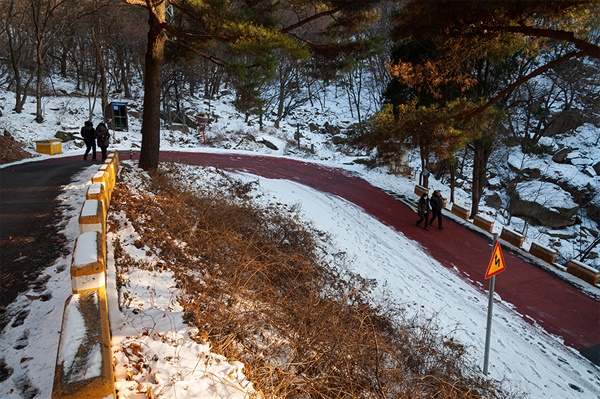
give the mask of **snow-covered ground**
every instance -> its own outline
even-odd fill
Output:
[[[380,283],[381,296],[392,292],[411,308],[427,316],[435,316],[443,329],[454,334],[470,348],[470,355],[475,365],[482,366],[485,337],[487,298],[465,281],[430,257],[414,242],[341,199],[292,182],[239,174],[240,179],[258,180],[262,195],[256,195],[260,200],[299,205],[300,216],[320,230],[331,233],[333,251],[346,251],[355,271]],[[145,392],[150,389],[156,398],[241,398],[253,390],[252,383],[244,378],[243,365],[212,354],[208,346],[196,344],[191,337],[198,332],[183,322],[174,281],[169,272],[131,270],[129,276],[133,289],[129,299],[143,311],[122,313],[118,310],[113,266],[109,249],[109,290],[117,382],[121,398],[134,399],[147,397]],[[508,389],[524,391],[532,398],[600,398],[600,369],[573,350],[564,346],[559,338],[548,334],[539,327],[526,324],[501,298],[495,309],[489,377],[502,381]],[[161,149],[200,148],[204,151],[250,151],[282,156],[298,157],[352,170],[376,186],[400,193],[411,194],[415,181],[409,178],[390,175],[382,170],[369,170],[351,162],[356,158],[336,152],[329,136],[310,132],[305,124],[302,130],[301,146],[314,148],[314,153],[297,150],[293,136],[297,130],[296,124],[283,123],[280,129],[266,127],[264,131],[244,123],[244,116],[236,113],[229,103],[212,101],[210,113],[219,117],[205,132],[207,142],[217,148],[207,148],[200,132],[162,131]],[[10,307],[31,309],[29,315],[18,327],[7,327],[0,337],[1,357],[13,374],[0,384],[0,398],[50,398],[63,305],[70,291],[68,267],[71,259],[62,258],[42,273],[48,276],[47,289],[53,297],[45,302],[30,299],[33,295],[21,295]],[[0,130],[7,131],[34,151],[36,140],[52,139],[57,130],[77,132],[87,118],[87,99],[70,97],[44,99],[45,123],[37,125],[34,120],[35,104],[30,100],[22,114],[11,114],[13,99],[11,93],[0,93],[0,105],[3,109]],[[58,199],[64,205],[66,224],[63,232],[72,245],[78,234],[77,215],[96,167],[91,166],[76,177]],[[351,118],[344,104],[329,100],[332,110],[306,110],[296,116],[307,123],[346,125]],[[126,160],[129,149],[140,149],[140,120],[130,117],[129,132],[114,132],[114,146]],[[128,227],[110,235],[109,241],[117,234],[126,251],[138,258],[147,257],[146,252],[133,246],[137,234]],[[82,155],[81,141],[63,143],[63,155]],[[125,367],[137,361],[149,365],[152,371],[133,373]],[[206,168],[188,168],[189,172],[201,176],[211,174]],[[457,189],[457,201],[469,202],[468,193]],[[201,112],[210,111],[198,100],[191,108]],[[259,143],[263,138],[276,145],[277,151]],[[448,190],[441,182],[432,181],[431,188]],[[140,102],[129,101],[130,109],[140,111]],[[530,235],[540,242],[541,231]],[[244,139],[247,133],[253,135],[257,140]],[[411,159],[411,165],[418,165],[418,159]],[[598,185],[597,177],[590,181]],[[497,211],[483,208],[493,214]]]

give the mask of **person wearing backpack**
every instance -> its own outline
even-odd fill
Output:
[[[96,148],[95,131],[93,125],[91,121],[86,121],[81,129],[81,134],[84,140],[86,147],[86,151],[85,151],[83,159],[86,160],[89,152],[92,151],[92,160],[96,160]]]
[[[107,157],[107,149],[109,145],[110,134],[105,124],[102,122],[97,125],[96,130],[96,136],[97,144],[100,148],[102,152],[102,161],[105,161]]]

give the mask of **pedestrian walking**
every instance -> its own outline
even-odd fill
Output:
[[[430,225],[433,225],[434,220],[437,218],[438,222],[438,229],[443,229],[442,223],[442,219],[443,199],[439,190],[435,190],[432,195],[430,202],[432,216],[429,222]]]
[[[84,154],[84,160],[88,160],[87,159],[88,154],[92,151],[92,160],[96,160],[96,142],[95,138],[96,138],[95,130],[91,121],[86,121],[81,129],[81,134],[84,140],[86,146],[86,150]]]
[[[423,193],[420,198],[418,203],[417,212],[420,218],[416,223],[418,227],[423,220],[424,222],[424,230],[428,230],[429,213],[430,207],[428,195],[427,193]]]
[[[107,148],[109,145],[110,134],[105,124],[101,121],[96,128],[96,136],[97,144],[100,148],[102,152],[102,161],[105,161],[107,157]]]

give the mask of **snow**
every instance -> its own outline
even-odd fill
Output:
[[[97,183],[94,183],[90,185],[87,192],[89,196],[98,196],[101,194],[103,189],[101,184]]]
[[[184,322],[182,307],[177,303],[178,292],[172,272],[156,267],[161,255],[136,246],[137,235],[130,222],[118,231],[108,233],[107,264],[107,285],[116,381],[120,399],[144,398],[149,390],[158,398],[246,398],[254,392],[253,383],[245,378],[242,364],[213,353],[209,345],[200,343],[199,331]],[[378,281],[378,291],[373,294],[375,300],[391,295],[402,300],[408,312],[436,318],[443,330],[455,334],[468,348],[474,365],[483,362],[487,308],[487,298],[470,283],[426,254],[419,245],[342,199],[290,181],[273,180],[239,172],[235,177],[259,182],[255,199],[298,206],[299,217],[332,236],[332,251],[346,252],[350,269]],[[600,395],[600,369],[537,325],[526,323],[503,298],[497,298],[493,326],[489,377],[501,381],[507,389],[525,391],[532,399],[597,399]],[[65,300],[70,294],[69,257],[62,257],[41,273],[47,277],[46,290],[52,297],[44,302],[21,294],[6,312],[13,314],[28,312],[22,323],[10,323],[0,336],[1,357],[13,372],[0,386],[0,398],[50,398]],[[347,169],[378,187],[400,193],[413,193],[415,178],[394,176],[381,169],[369,170],[351,162],[355,157],[338,153],[326,137],[302,127],[302,145],[314,147],[314,155],[295,148],[296,123],[282,123],[281,129],[267,128],[263,132],[242,122],[244,115],[237,115],[229,103],[212,101],[210,114],[220,116],[204,132],[209,141],[223,135],[222,148],[205,148],[200,132],[186,133],[162,130],[161,149],[168,150],[235,152],[294,157]],[[0,127],[27,144],[33,153],[36,140],[51,139],[58,128],[77,134],[87,115],[87,98],[58,97],[45,99],[45,122],[39,125],[34,122],[35,103],[28,101],[22,114],[11,113],[12,93],[0,92],[3,115]],[[98,167],[97,163],[78,174],[57,199],[64,215],[63,233],[72,248],[79,235],[77,217]],[[580,185],[599,184],[600,178],[584,176],[576,165],[558,165],[518,153],[511,156],[511,163],[541,168],[545,174],[559,177]],[[123,248],[137,263],[155,267],[131,267],[124,276],[130,283],[118,300],[112,243],[118,237]],[[295,117],[320,123],[346,124],[350,114],[342,103],[327,99],[334,109],[324,111],[308,109]],[[120,151],[121,162],[125,164],[129,149],[138,150],[141,142],[140,121],[130,117],[130,132],[115,132],[113,147]],[[82,155],[81,141],[63,143],[63,154],[54,157]],[[527,240],[548,244],[544,230],[530,228]],[[589,159],[600,159],[600,150],[592,145],[582,146],[578,150]],[[279,150],[272,150],[258,143],[243,139],[246,132],[275,144]],[[483,214],[496,221],[495,230],[502,227],[502,216],[495,210],[482,206]],[[458,204],[469,204],[469,194],[464,190],[456,189]],[[207,169],[188,167],[191,176],[211,175]],[[70,313],[67,320],[77,332],[81,320]],[[592,143],[597,134],[590,127],[582,141]],[[443,183],[433,179],[430,188],[447,190]],[[129,100],[130,109],[140,110],[140,102]],[[199,111],[207,111],[198,99],[193,105]],[[64,353],[59,357],[68,363],[73,354]],[[573,236],[574,229],[553,231]],[[511,229],[519,226],[520,220],[513,217]],[[147,367],[144,372],[136,372],[135,364]],[[568,143],[573,149],[582,143]],[[411,158],[411,165],[418,165],[417,159]],[[40,154],[35,160],[51,157]],[[112,215],[119,221],[124,215]],[[200,184],[211,179],[197,179]]]
[[[58,352],[57,361],[60,364],[67,370],[71,368],[75,361],[76,355],[81,343],[84,339],[86,329],[84,323],[84,319],[77,306],[77,300],[78,296],[73,296],[69,302],[69,305],[65,307],[65,312],[63,318],[63,330],[71,332],[69,335],[65,334],[61,340],[62,344]]]
[[[552,183],[536,181],[530,181],[517,184],[516,188],[519,198],[537,203],[545,207],[558,212],[561,209],[572,209],[577,207],[570,194],[564,191],[557,185]]]
[[[100,205],[98,200],[86,200],[82,208],[81,215],[82,217],[86,217],[95,216],[98,214],[98,210]]]
[[[117,380],[116,387],[121,393],[120,398],[136,398],[135,394],[152,389],[155,395],[166,398],[245,398],[247,393],[254,392],[251,383],[246,380],[242,371],[243,364],[236,362],[229,362],[223,357],[210,352],[210,345],[196,343],[197,330],[186,325],[183,320],[183,310],[176,300],[178,291],[171,271],[133,269],[128,274],[129,285],[125,292],[127,308],[119,311],[116,286],[109,286],[107,291],[114,294],[109,298],[109,310],[113,333],[112,339],[114,355],[116,360],[115,375]],[[153,262],[144,249],[138,249],[135,244],[138,237],[130,224],[116,234],[123,240],[121,244],[125,252],[133,256],[134,260]],[[141,362],[147,364],[151,371],[151,378],[149,381],[144,374],[137,373],[134,364]],[[111,285],[115,278],[114,260],[110,249],[107,274]]]
[[[97,249],[99,233],[95,232],[84,232],[77,237],[73,253],[73,260],[75,265],[86,265],[94,263],[99,261],[97,254]]]
[[[65,312],[63,330],[68,332],[68,334],[61,335],[61,343],[57,359],[58,363],[63,365],[63,374],[67,376],[69,381],[79,381],[82,379],[90,379],[101,375],[101,360],[102,358],[100,345],[96,344],[91,348],[86,348],[85,352],[87,355],[83,360],[83,368],[81,361],[82,356],[78,353],[85,342],[87,328],[86,328],[83,315],[80,310],[81,295],[75,294],[69,300],[68,304],[65,308]],[[91,295],[95,305],[99,306],[97,295]]]

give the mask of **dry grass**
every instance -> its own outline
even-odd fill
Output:
[[[24,159],[33,157],[30,153],[24,149],[24,144],[15,140],[5,130],[4,134],[0,134],[0,148],[2,148],[2,151],[0,151],[0,165],[15,162]]]
[[[210,341],[214,351],[244,363],[247,377],[264,396],[271,398],[511,398],[496,383],[480,376],[467,360],[465,347],[439,331],[434,320],[407,319],[403,312],[391,304],[374,307],[368,297],[374,283],[344,270],[339,265],[325,262],[323,252],[325,236],[297,220],[283,206],[259,207],[248,197],[253,185],[232,180],[222,189],[203,193],[186,190],[175,166],[153,175],[144,195],[121,184],[116,187],[113,201],[117,211],[124,211],[142,237],[142,244],[159,251],[165,267],[174,270],[182,293],[179,299],[185,308],[188,322],[201,329],[200,339]],[[117,266],[126,264],[127,259],[117,259]]]

